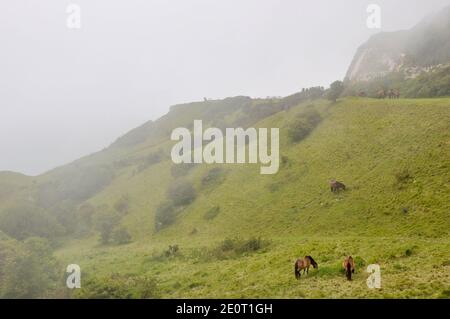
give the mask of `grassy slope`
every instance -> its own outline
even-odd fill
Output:
[[[57,253],[64,262],[80,264],[86,277],[101,276],[113,273],[145,273],[157,277],[163,297],[431,297],[448,296],[450,285],[449,208],[448,204],[450,160],[450,99],[384,101],[354,98],[343,100],[332,106],[323,101],[316,102],[314,107],[326,118],[310,136],[298,144],[289,144],[285,129],[293,115],[307,106],[303,105],[274,115],[260,122],[259,127],[281,127],[281,154],[289,159],[276,176],[259,176],[259,166],[227,166],[226,182],[204,189],[199,180],[210,167],[200,166],[188,176],[196,185],[200,196],[178,218],[175,224],[156,234],[153,230],[154,210],[161,201],[171,180],[169,161],[152,166],[139,174],[132,174],[132,168],[123,169],[113,183],[90,201],[97,204],[111,202],[126,192],[131,196],[131,210],[123,222],[132,232],[135,243],[117,247],[99,247],[96,238],[70,242]],[[273,242],[262,252],[227,260],[203,260],[194,253],[204,247],[212,247],[225,238],[236,236],[245,237],[260,236]],[[312,254],[321,268],[299,282],[294,280],[292,265],[295,257]],[[382,290],[369,290],[365,284],[364,265],[375,262],[382,266]],[[339,266],[345,254],[357,255],[361,265],[353,282],[346,282]],[[157,260],[151,256],[160,253],[170,244],[180,244],[182,256],[167,260]],[[329,192],[327,181],[332,178],[342,179],[349,187],[348,191],[337,196]],[[407,168],[413,177],[400,187],[395,182],[395,173]],[[214,205],[220,205],[220,213],[213,221],[205,221],[203,214]],[[134,152],[146,152],[153,147],[139,145]],[[199,231],[194,235],[189,235],[195,227]],[[171,146],[167,143],[156,146]]]

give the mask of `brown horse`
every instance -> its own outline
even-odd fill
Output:
[[[383,88],[382,90],[380,90],[376,93],[376,97],[380,99],[385,99],[386,97],[386,92]]]
[[[390,99],[394,99],[395,97],[395,93],[393,89],[390,89],[388,92],[388,98]]]
[[[346,188],[345,184],[342,183],[335,180],[332,180],[328,183],[330,183],[330,186],[331,192],[336,192],[340,190],[346,190]]]
[[[301,270],[303,270],[303,274],[305,274],[305,271],[308,275],[309,271],[309,267],[312,265],[314,269],[318,268],[318,265],[311,256],[305,256],[305,258],[301,259],[301,258],[296,261],[294,265],[296,279],[300,279],[301,275]]]
[[[350,280],[352,280],[352,274],[354,274],[355,270],[355,264],[352,256],[347,256],[349,257],[346,257],[343,263],[343,267],[345,270],[347,279]]]

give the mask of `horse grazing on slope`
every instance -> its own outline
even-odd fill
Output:
[[[304,275],[306,271],[307,275],[309,272],[309,267],[312,265],[316,270],[318,267],[318,265],[311,256],[305,256],[305,258],[301,259],[302,258],[297,259],[297,260],[294,265],[296,279],[300,279],[301,275],[301,270],[303,270]]]
[[[347,279],[350,280],[352,280],[352,274],[354,274],[355,270],[355,264],[352,256],[347,256],[349,257],[346,257],[343,263],[343,267],[345,270]]]
[[[330,182],[330,186],[331,192],[336,192],[340,190],[346,190],[346,188],[345,184],[342,183],[335,180],[331,180]]]

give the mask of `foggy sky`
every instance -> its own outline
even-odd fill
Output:
[[[119,136],[150,119],[155,119],[167,112],[170,105],[211,98],[245,95],[254,97],[285,96],[306,87],[319,85],[328,86],[332,81],[343,78],[357,47],[378,31],[366,28],[366,6],[371,3],[378,3],[382,9],[382,32],[410,28],[428,14],[450,4],[450,0],[386,0],[382,1],[346,0],[319,0],[311,1],[289,0],[63,0],[15,0],[0,2],[0,170],[11,170],[34,175],[106,147]],[[66,28],[66,8],[71,2],[81,5],[82,29],[76,30]]]

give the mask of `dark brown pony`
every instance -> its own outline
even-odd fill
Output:
[[[302,259],[297,259],[297,260],[294,265],[296,279],[300,279],[301,275],[301,270],[303,270],[303,273],[309,273],[309,267],[312,265],[314,269],[318,268],[318,265],[311,256],[306,256]]]
[[[354,274],[355,270],[355,264],[352,256],[347,256],[349,257],[346,257],[343,263],[343,267],[345,270],[347,279],[350,280],[352,280],[352,274]]]
[[[346,188],[345,184],[342,183],[335,180],[331,180],[330,182],[330,186],[331,192],[336,192],[340,190],[345,190]]]

